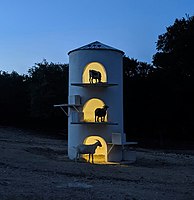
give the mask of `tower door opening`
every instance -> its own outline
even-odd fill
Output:
[[[96,98],[93,98],[89,100],[84,104],[83,108],[84,118],[85,123],[86,122],[95,122],[95,110],[98,108],[104,108],[102,107],[106,104],[101,100]],[[105,117],[105,120],[103,121],[107,122],[108,120],[107,121],[108,115],[107,117],[108,113]]]
[[[99,79],[96,79],[95,78],[94,82],[92,80],[92,83],[96,83],[97,83],[97,80],[99,81],[98,82],[106,83],[107,82],[107,78],[106,71],[103,65],[98,62],[92,62],[87,65],[86,66],[84,69],[82,77],[82,82],[85,83],[91,83],[90,74],[91,70],[92,70],[100,74],[100,81]]]

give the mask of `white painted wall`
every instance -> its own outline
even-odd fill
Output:
[[[80,95],[82,99],[82,105],[84,105],[89,99],[94,98],[98,98],[104,101],[105,104],[109,106],[108,113],[108,119],[109,121],[118,123],[118,125],[85,124],[71,124],[71,116],[69,117],[68,122],[68,155],[70,159],[75,159],[75,147],[79,144],[83,143],[85,138],[91,135],[95,135],[100,136],[105,139],[107,143],[112,141],[112,133],[124,133],[123,126],[123,82],[122,78],[123,72],[123,63],[122,53],[118,51],[108,50],[99,50],[91,49],[89,50],[78,50],[74,51],[69,54],[69,95]],[[85,66],[92,62],[98,62],[102,64],[105,68],[107,75],[107,83],[115,83],[119,85],[111,87],[103,88],[93,88],[72,86],[71,83],[82,83],[82,76]],[[69,107],[70,112],[73,111]],[[79,109],[82,110],[82,108]]]

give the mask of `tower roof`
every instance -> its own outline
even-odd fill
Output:
[[[123,54],[124,54],[124,52],[115,48],[109,46],[99,42],[100,41],[97,41],[90,43],[79,48],[72,50],[68,52],[68,55],[71,53],[75,51],[82,50],[110,50],[119,52]]]

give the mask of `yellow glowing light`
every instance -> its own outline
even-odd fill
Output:
[[[84,144],[92,144],[96,143],[96,140],[99,140],[101,142],[102,146],[103,147],[97,147],[97,148],[94,155],[94,163],[100,163],[107,162],[107,145],[105,141],[102,137],[96,136],[91,136],[87,137],[84,141]],[[83,157],[85,159],[88,161],[89,157],[87,154],[84,154]],[[92,161],[91,157],[90,159],[90,163]]]
[[[89,70],[93,70],[98,71],[101,73],[101,82],[107,82],[107,78],[105,69],[103,65],[97,62],[91,62],[93,63],[89,63],[85,68],[82,76],[82,82],[85,83],[90,83],[89,80]],[[95,79],[94,82],[95,84]]]
[[[93,98],[86,102],[83,108],[84,116],[84,121],[87,122],[95,122],[95,109],[97,108],[101,108],[105,105],[103,101],[99,99],[95,98]],[[107,114],[105,117],[105,122],[107,122]]]

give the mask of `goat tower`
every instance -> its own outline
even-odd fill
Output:
[[[94,161],[100,159],[107,161],[118,161],[123,160],[123,147],[126,143],[123,127],[123,53],[122,51],[96,41],[92,43],[73,50],[68,53],[69,57],[69,95],[68,104],[64,105],[68,107],[68,155],[70,159],[76,159],[76,154],[75,147],[81,144],[94,144],[98,140],[101,142],[102,146],[97,148],[94,157]]]

